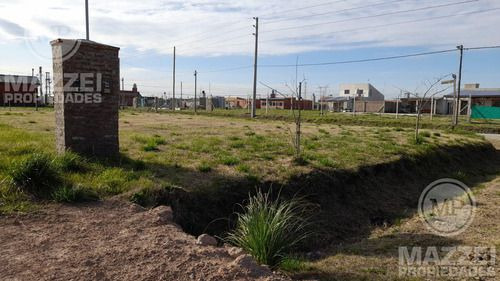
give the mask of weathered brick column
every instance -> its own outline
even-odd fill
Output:
[[[119,64],[119,48],[84,40],[57,39],[51,42],[53,55],[54,91],[56,122],[56,146],[59,153],[69,150],[84,155],[102,157],[114,156],[119,153],[118,118],[120,81]]]

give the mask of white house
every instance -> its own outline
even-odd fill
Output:
[[[372,85],[368,83],[355,83],[353,84],[341,84],[340,87],[339,97],[347,98],[351,98],[355,97],[360,98],[365,101],[383,101],[385,96]]]

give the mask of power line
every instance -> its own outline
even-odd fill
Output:
[[[311,27],[330,24],[350,21],[362,19],[374,18],[384,16],[395,15],[397,14],[408,13],[427,10],[447,7],[467,4],[480,1],[478,0],[466,0],[468,1],[457,2],[438,5],[424,7],[412,9],[397,11],[384,13],[380,14],[365,16],[354,18],[350,18],[341,20],[318,23],[304,25],[287,27],[265,30],[261,33],[265,33],[279,31],[297,29]]]
[[[279,22],[294,20],[298,19],[305,18],[320,16],[331,14],[337,14],[355,10],[378,6],[385,5],[393,3],[409,1],[410,0],[395,0],[391,1],[387,1],[366,5],[349,8],[338,10],[324,12],[311,14],[289,18],[280,18],[275,20],[265,21],[265,24],[273,24]]]
[[[296,11],[300,10],[301,11],[308,9],[324,6],[338,3],[342,2],[346,2],[346,0],[337,0],[335,1],[331,1],[323,3],[313,5],[309,6],[302,7],[285,10],[280,11],[279,13],[287,13]],[[276,14],[276,12],[266,14],[258,16],[264,19],[269,16]]]
[[[414,23],[426,21],[435,20],[453,17],[468,15],[476,14],[495,11],[496,10],[500,10],[500,8],[494,8],[492,9],[486,9],[469,12],[463,13],[459,13],[448,15],[433,17],[420,19],[412,20],[397,22],[387,24],[364,26],[364,27],[348,29],[340,30],[332,32],[320,33],[308,35],[310,37],[315,36],[315,37],[319,36],[330,35],[340,33],[357,31],[376,28],[387,27],[404,24],[410,23]],[[269,39],[265,40],[261,40],[260,42],[273,42],[279,40],[296,40],[305,38],[301,36],[302,37],[286,37]]]
[[[427,52],[410,54],[393,56],[381,57],[375,58],[371,58],[355,60],[337,61],[332,62],[312,63],[295,64],[267,65],[261,65],[261,67],[293,67],[298,66],[302,67],[305,66],[316,66],[329,65],[346,64],[359,63],[377,61],[390,60],[408,58],[422,56],[432,55],[453,52],[458,51],[455,49],[448,49],[446,50]]]

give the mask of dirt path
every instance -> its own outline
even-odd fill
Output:
[[[112,200],[83,206],[50,206],[40,213],[20,216],[0,217],[0,280],[182,280],[262,280],[285,280],[264,267],[257,266],[235,248],[204,246],[196,245],[195,238],[184,233],[171,221],[171,211],[167,206],[148,211],[125,202]]]

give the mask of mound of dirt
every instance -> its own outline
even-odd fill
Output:
[[[196,245],[196,239],[184,232],[172,222],[172,213],[169,207],[161,207],[149,211],[119,200],[111,200],[102,202],[76,206],[50,206],[44,210],[35,214],[0,217],[0,280],[183,280],[212,280],[216,281],[233,280],[270,280],[283,281],[288,279],[274,273],[267,268],[256,264],[252,259],[233,248]]]

